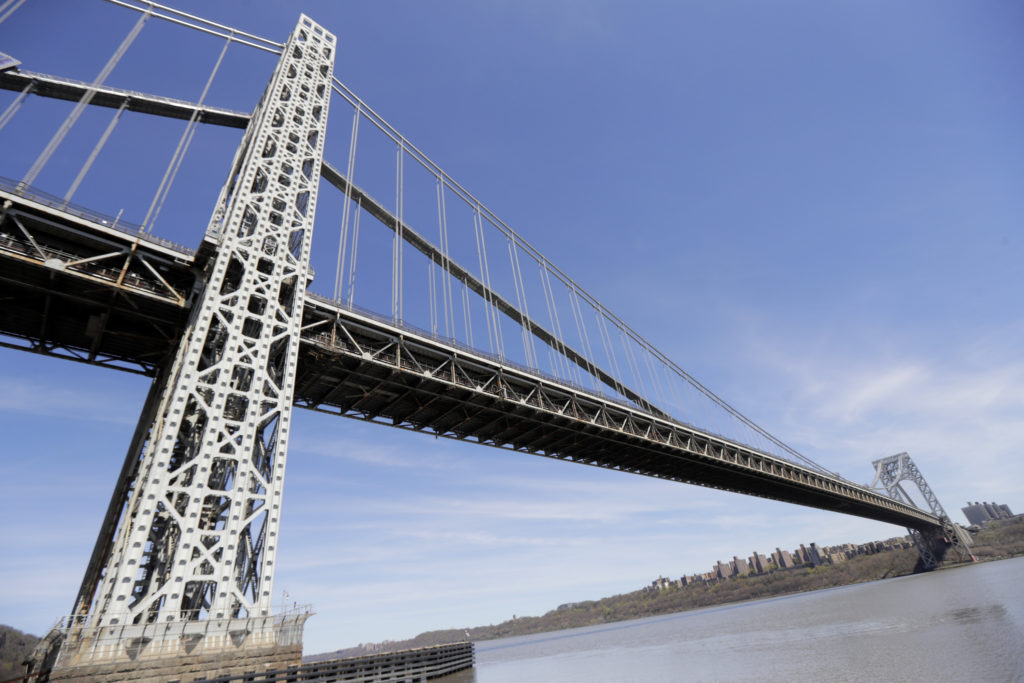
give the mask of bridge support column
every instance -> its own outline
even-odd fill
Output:
[[[972,540],[968,532],[952,522],[909,455],[905,452],[872,462],[877,472],[870,488],[876,488],[881,484],[892,498],[913,504],[913,501],[899,482],[909,480],[915,484],[933,514],[941,520],[942,528],[932,527],[923,529],[907,528],[919,552],[919,567],[925,571],[937,568],[944,560],[949,550],[953,549],[961,562],[973,559],[969,551]]]
[[[313,224],[332,84],[335,37],[302,15],[251,120],[208,228],[207,237],[218,245],[206,269],[204,287],[173,362],[158,386],[158,406],[143,413],[129,464],[126,501],[113,513],[117,538],[101,543],[87,576],[73,613],[61,626],[62,645],[54,667],[54,677],[108,675],[99,669],[151,665],[204,656],[221,662],[212,668],[223,673],[226,654],[244,671],[299,663],[302,627],[310,612],[272,616],[271,600],[294,384]]]

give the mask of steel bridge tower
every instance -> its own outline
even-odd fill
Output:
[[[53,680],[87,674],[96,681],[110,674],[118,664],[206,654],[232,663],[240,672],[299,663],[302,627],[310,612],[271,614],[271,597],[305,288],[310,278],[309,255],[328,115],[336,38],[303,14],[291,36],[244,135],[208,226],[206,241],[217,244],[187,328],[169,367],[164,367],[151,389],[56,659]],[[179,659],[173,678],[182,673]]]
[[[282,50],[280,59],[253,115],[204,108],[205,91],[197,104],[104,86],[103,103],[93,97],[157,5],[148,2],[138,23],[92,85],[43,74],[0,72],[0,87],[22,93],[0,117],[1,128],[30,93],[78,101],[71,114],[20,184],[0,183],[2,256],[24,281],[4,277],[5,316],[0,334],[28,340],[32,350],[88,350],[88,363],[107,348],[108,293],[130,291],[129,264],[177,302],[173,313],[153,313],[165,327],[157,361],[139,327],[152,321],[131,311],[114,358],[146,360],[146,372],[155,374],[70,617],[47,635],[34,657],[34,671],[58,680],[190,679],[280,669],[298,663],[308,607],[274,615],[271,603],[292,405],[506,449],[910,525],[927,569],[938,564],[951,541],[966,546],[906,453],[874,463],[885,494],[851,482],[809,460],[740,414],[656,349],[516,234],[332,76],[337,38],[303,15]],[[92,213],[81,214],[89,240],[67,240],[69,201],[123,111],[129,110],[246,128],[197,254],[162,263],[175,274],[170,285],[137,249],[146,229],[142,227],[130,248]],[[31,185],[78,116],[91,103],[118,110],[62,202],[48,202]],[[359,220],[363,212],[393,232],[391,318],[357,310],[353,293]],[[345,194],[334,300],[308,295],[312,235],[320,177]],[[395,214],[353,182],[359,120],[367,120],[396,146]],[[431,332],[406,325],[401,313],[404,247],[427,259]],[[436,187],[439,245],[414,230],[403,192],[407,156]],[[348,168],[342,173],[322,158],[332,91],[354,108]],[[472,221],[479,270],[458,263],[449,251],[447,200]],[[508,250],[510,282],[492,285],[484,226]],[[693,399],[733,432],[700,429],[671,415]],[[534,265],[539,276],[529,289],[544,300],[548,321],[529,315],[526,279]],[[907,478],[918,484],[932,512],[917,509],[899,483]],[[176,152],[149,211],[158,210],[181,157]],[[60,283],[40,313],[35,289],[60,273]],[[483,313],[488,349],[473,343],[473,309]],[[350,209],[354,210],[346,301],[342,277]],[[505,344],[504,323],[522,335],[522,356]],[[102,266],[116,254],[126,256],[120,272]],[[67,295],[89,281],[92,300]],[[458,337],[457,312],[463,315],[465,336]]]
[[[880,483],[892,498],[912,504],[914,503],[900,482],[905,481],[912,481],[917,487],[932,513],[940,519],[942,526],[941,534],[938,530],[928,532],[908,527],[908,531],[913,539],[918,550],[922,567],[928,571],[939,566],[948,550],[952,547],[957,552],[961,561],[973,559],[968,547],[974,543],[968,532],[951,521],[944,509],[909,455],[905,452],[872,462],[876,472],[871,488],[877,488]]]

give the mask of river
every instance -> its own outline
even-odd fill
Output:
[[[1024,681],[1024,557],[912,576],[610,624],[476,643],[476,668],[440,679],[447,683],[581,682],[767,680],[893,681]]]

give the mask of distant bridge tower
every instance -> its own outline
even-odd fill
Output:
[[[332,83],[335,37],[303,15],[290,37],[242,141],[208,227],[206,242],[216,247],[206,266],[204,287],[172,363],[161,372],[150,393],[64,637],[52,679],[86,675],[92,680],[106,680],[106,668],[153,660],[149,670],[159,678],[159,661],[188,654],[222,657],[225,665],[211,667],[227,673],[229,664],[249,671],[300,663],[302,627],[309,611],[273,616],[271,603],[288,438],[312,233]],[[172,678],[181,677],[180,660]]]
[[[915,484],[933,514],[942,520],[942,533],[927,533],[911,528],[907,528],[918,549],[923,566],[927,569],[933,569],[941,563],[949,547],[953,547],[963,561],[971,557],[968,547],[973,543],[970,534],[952,522],[909,455],[905,452],[872,462],[877,472],[870,488],[878,488],[880,483],[892,498],[913,504],[912,500],[900,482],[909,480]]]

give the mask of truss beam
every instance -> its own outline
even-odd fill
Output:
[[[194,117],[201,123],[244,129],[249,125],[250,114],[204,105],[199,105],[187,101],[102,85],[94,88],[95,92],[89,104],[116,109],[124,108],[131,111],[190,121]],[[0,89],[21,91],[31,84],[33,95],[77,102],[91,89],[91,85],[81,81],[24,70],[12,71],[0,72]]]
[[[159,382],[143,414],[78,599],[60,666],[74,666],[90,662],[105,631],[128,628],[124,638],[157,625],[174,634],[168,648],[181,647],[179,623],[206,622],[203,638],[225,643],[231,642],[221,630],[247,622],[249,630],[277,623],[269,620],[296,365],[298,358],[320,167],[322,162],[336,38],[303,15],[291,36],[246,133],[213,217],[220,243],[206,265],[187,326],[171,362],[162,367]],[[184,298],[145,260],[142,269],[184,308]],[[93,266],[108,259],[106,253],[69,263],[66,268]],[[108,540],[115,525],[120,530],[112,543]],[[267,644],[263,633],[253,641]]]
[[[797,503],[923,529],[939,527],[934,515],[870,490],[637,409],[504,364],[499,360],[457,349],[371,316],[348,310],[316,297],[307,304],[303,362],[296,386],[295,405],[357,418],[527,453]]]
[[[910,456],[905,452],[872,462],[876,472],[871,488],[878,488],[880,484],[891,498],[913,504],[912,500],[903,487],[901,482],[908,481],[915,485],[934,516],[940,521],[939,528],[927,529],[907,527],[918,549],[922,565],[926,569],[934,569],[941,563],[949,548],[954,548],[962,562],[972,558],[968,548],[971,542],[969,534],[955,525],[948,516],[934,493]]]

